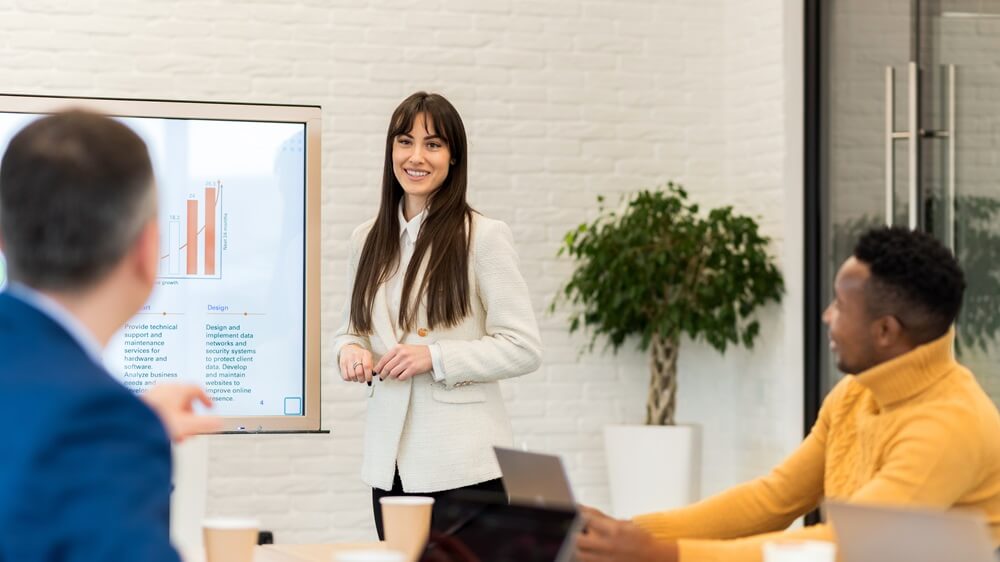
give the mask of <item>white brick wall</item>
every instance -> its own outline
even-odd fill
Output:
[[[564,455],[581,500],[606,508],[608,500],[600,430],[605,423],[642,422],[646,379],[646,357],[629,350],[616,357],[577,354],[583,339],[567,337],[563,312],[551,317],[544,311],[571,267],[554,256],[564,231],[593,215],[596,195],[622,193],[675,179],[708,204],[726,203],[759,216],[783,264],[790,290],[784,305],[764,311],[764,334],[753,352],[735,351],[721,357],[703,345],[686,343],[682,351],[679,419],[704,424],[704,492],[713,492],[759,473],[787,453],[801,436],[801,268],[800,93],[801,1],[681,0],[677,1],[497,0],[456,3],[435,0],[163,1],[0,2],[0,91],[19,93],[322,104],[324,113],[323,308],[325,330],[332,329],[344,298],[345,241],[353,226],[376,209],[385,129],[390,112],[403,97],[420,88],[447,95],[464,116],[470,137],[470,199],[477,209],[512,225],[546,346],[541,370],[504,385],[518,443]],[[212,438],[208,509],[217,514],[253,513],[285,543],[371,539],[370,494],[358,479],[364,413],[361,387],[341,383],[325,336],[324,425],[330,436],[230,436]]]

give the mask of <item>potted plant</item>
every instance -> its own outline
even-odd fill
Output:
[[[760,328],[752,314],[767,302],[780,302],[784,281],[768,252],[769,239],[760,234],[755,219],[733,213],[731,206],[712,209],[704,217],[681,186],[669,182],[664,189],[644,190],[627,199],[618,210],[605,209],[603,197],[598,197],[599,217],[568,232],[559,251],[577,262],[571,277],[553,302],[550,311],[565,300],[573,309],[569,317],[569,332],[585,329],[591,335],[586,349],[592,351],[597,340],[603,338],[615,353],[632,337],[642,351],[650,350],[650,377],[645,426],[606,427],[605,436],[613,509],[618,516],[682,505],[697,498],[700,447],[696,427],[674,427],[677,381],[677,361],[682,336],[704,341],[721,353],[730,345],[752,347]],[[658,497],[650,488],[652,484],[677,484],[676,490],[662,489]],[[649,461],[657,455],[663,458],[664,467]],[[672,438],[682,450],[668,450]],[[620,452],[619,447],[634,447],[635,453]],[[652,475],[645,477],[636,472],[646,467]],[[625,496],[638,495],[635,501]]]

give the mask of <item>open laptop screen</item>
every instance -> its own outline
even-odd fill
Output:
[[[421,558],[425,562],[495,562],[515,560],[521,562],[555,562],[569,559],[572,549],[572,537],[577,531],[577,511],[507,504],[488,497],[464,492],[459,492],[436,499],[434,510],[434,518],[429,542]]]
[[[881,562],[895,560],[910,562],[939,562],[947,560],[966,562],[995,562],[994,548],[985,519],[981,514],[963,511],[942,511],[911,507],[864,505],[827,500],[824,506],[836,533],[840,558],[845,562]]]
[[[559,456],[498,447],[494,447],[495,454],[502,473],[503,483],[512,503],[574,509],[576,504],[564,466]]]

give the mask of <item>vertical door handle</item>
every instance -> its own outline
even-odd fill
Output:
[[[895,108],[894,103],[894,68],[888,65],[885,69],[885,163],[884,177],[885,185],[884,191],[885,199],[885,222],[886,226],[892,226],[894,221],[894,183],[895,179],[894,168],[895,164],[894,153],[894,142],[896,138],[894,119]]]
[[[885,67],[885,101],[886,105],[885,128],[885,224],[891,227],[894,223],[895,196],[894,191],[895,173],[894,144],[897,140],[909,140],[908,151],[908,225],[912,230],[919,227],[920,208],[918,175],[919,169],[919,80],[919,72],[916,62],[909,62],[908,67],[908,128],[904,131],[896,131],[894,121],[895,108],[894,97],[894,69],[890,66]]]
[[[908,67],[908,97],[909,105],[908,112],[909,138],[908,156],[909,214],[909,228],[912,230],[920,227],[919,176],[919,78],[919,70],[916,62],[909,62]]]
[[[957,144],[956,129],[956,66],[950,63],[947,67],[947,111],[948,115],[947,134],[948,151],[947,156],[948,161],[946,207],[946,244],[955,254],[956,205],[956,148]]]

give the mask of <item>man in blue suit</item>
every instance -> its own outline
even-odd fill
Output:
[[[12,139],[0,165],[0,248],[6,256],[10,288],[0,295],[0,424],[4,436],[0,451],[0,562],[68,561],[177,561],[178,555],[169,543],[168,518],[171,477],[170,439],[217,428],[217,421],[192,415],[192,400],[209,401],[202,391],[192,386],[162,387],[139,399],[110,376],[101,363],[101,351],[111,337],[148,299],[158,270],[157,204],[151,163],[144,142],[125,125],[95,114],[77,111],[53,115],[33,122]]]

